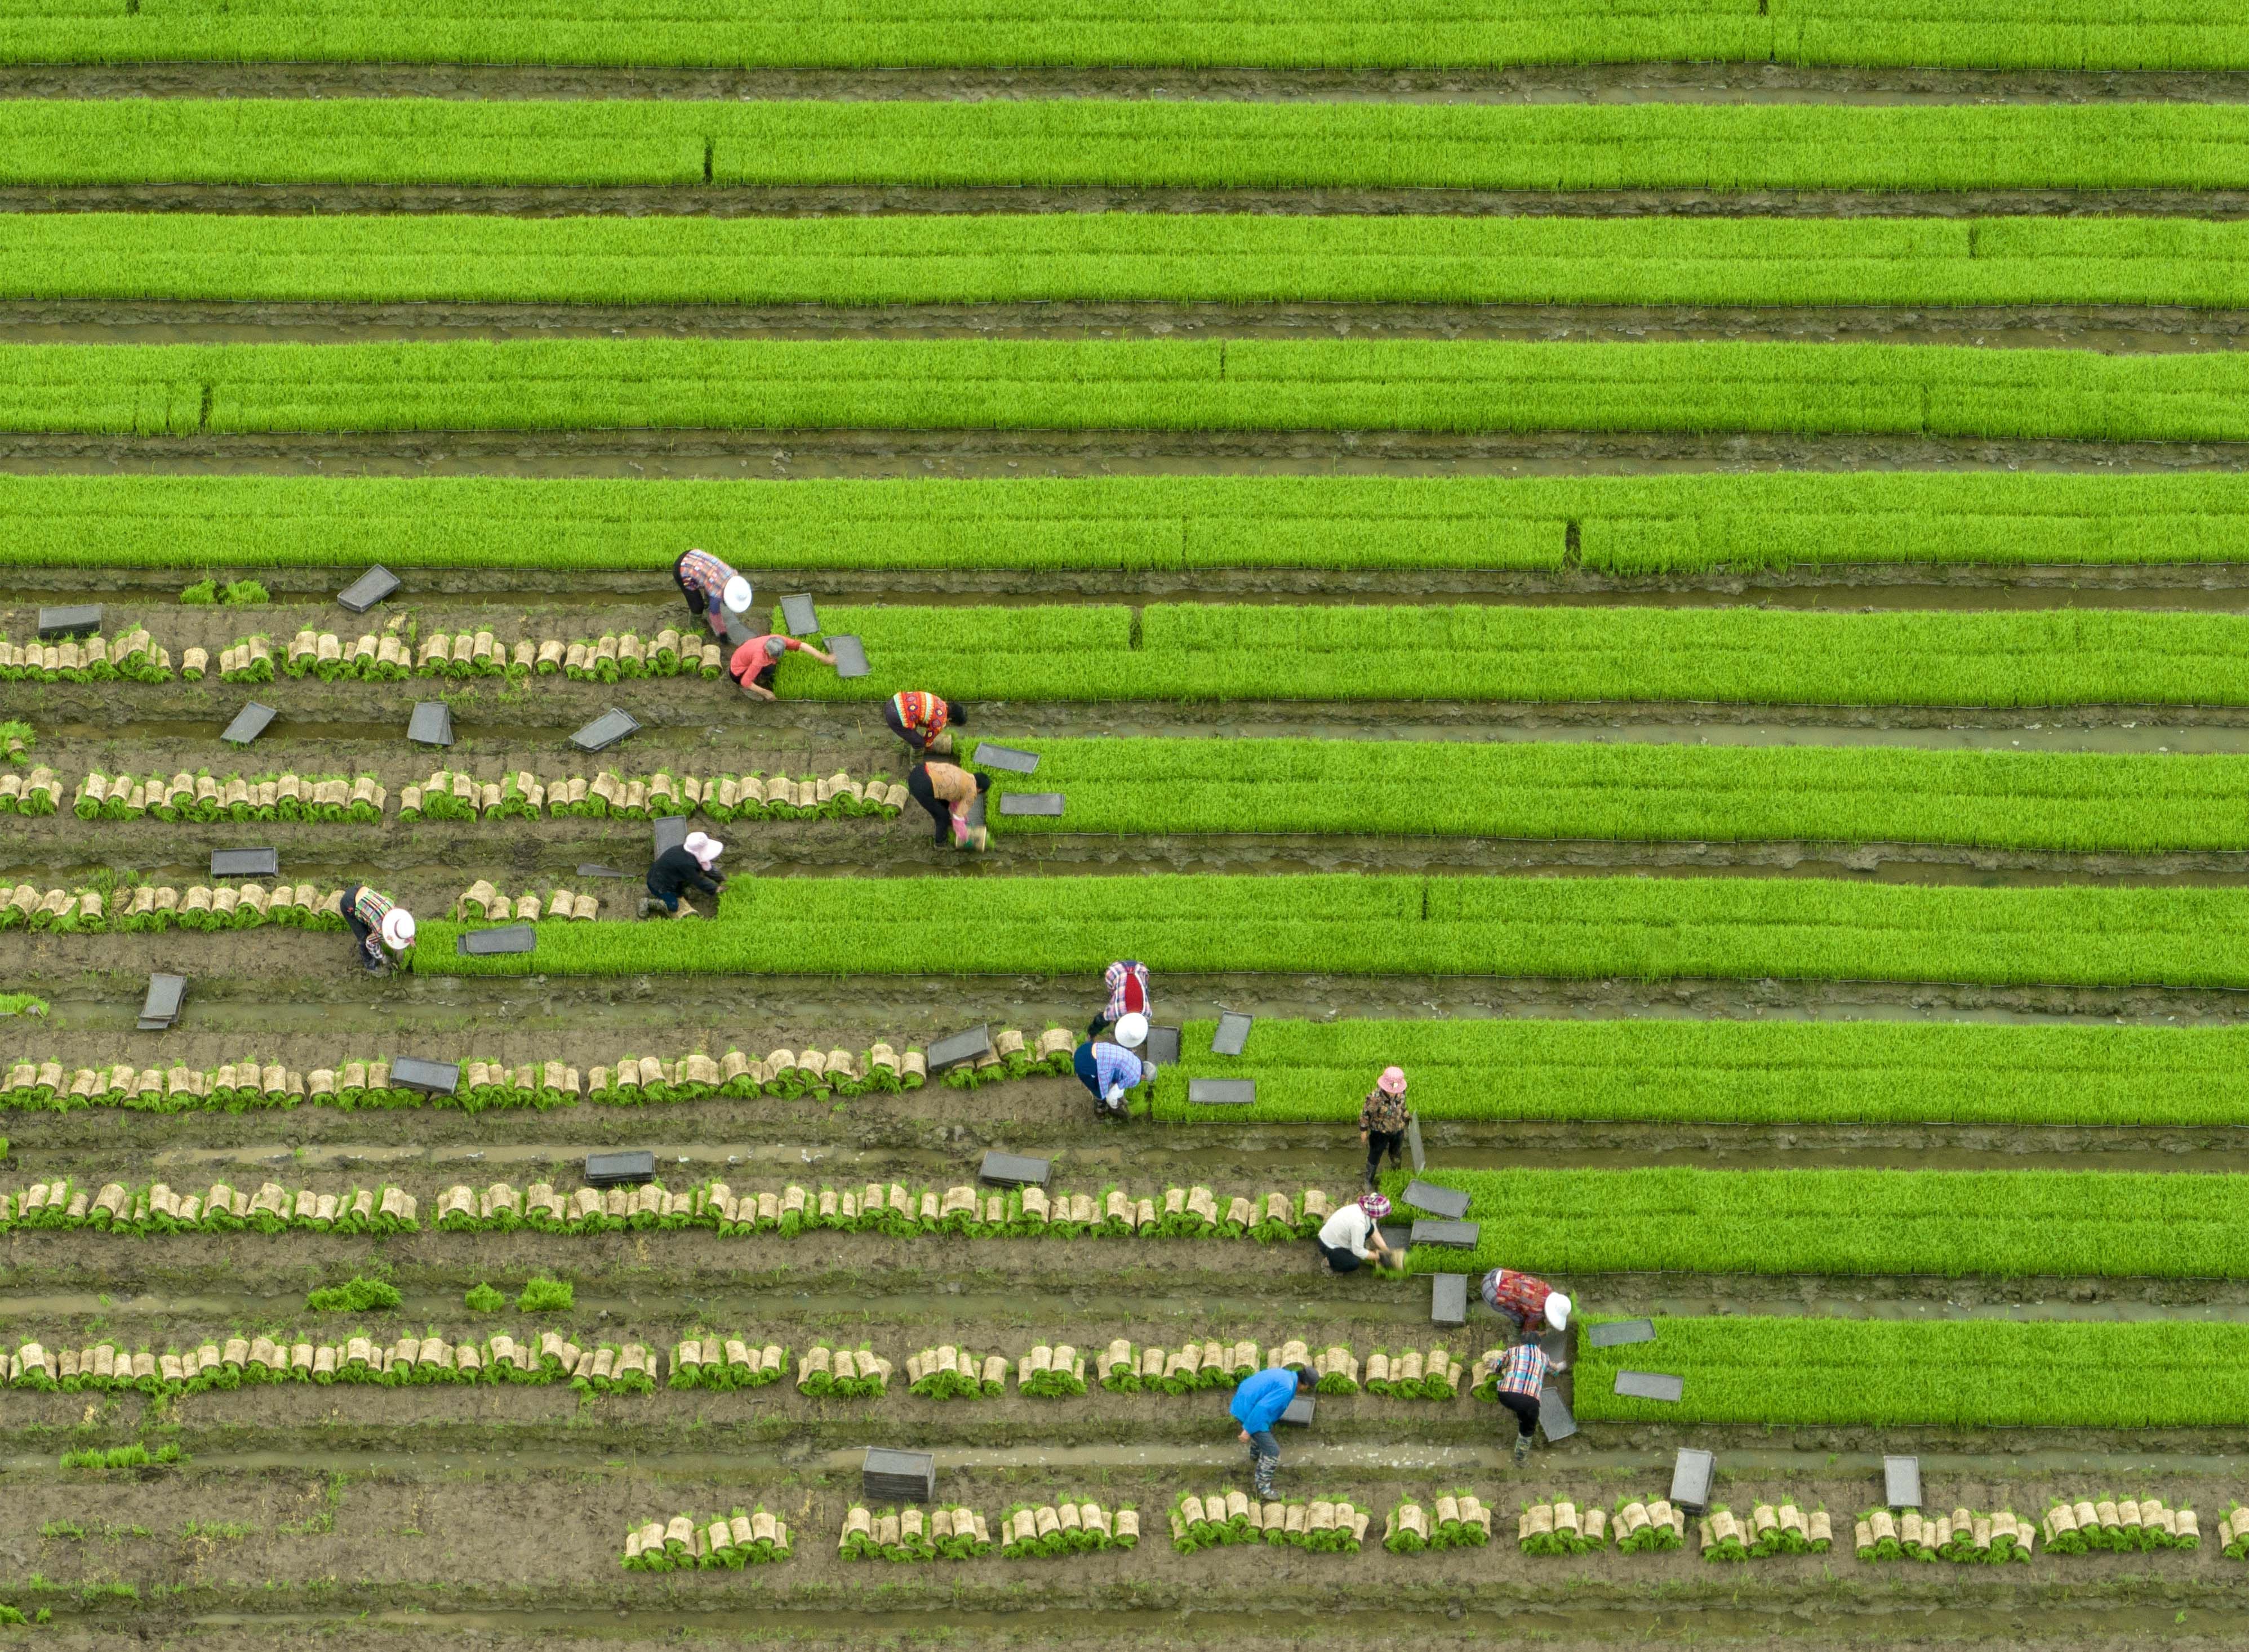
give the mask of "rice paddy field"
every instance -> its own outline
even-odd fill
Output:
[[[1633,0],[1599,5],[867,0],[726,9],[696,0],[0,0],[0,1630],[73,1648],[1226,1649],[2218,1645],[2249,1585],[2249,23],[2213,0]],[[1473,1233],[1413,1232],[1410,1163],[1379,1164],[1402,1270],[1330,1276],[1310,1235],[1361,1188],[1360,1102],[1388,1064],[1406,1070],[1428,1199],[1465,1198]],[[1111,960],[1143,960],[1180,1052],[1109,1122],[1069,1070]],[[1527,1463],[1486,1367],[1509,1332],[1473,1289],[1489,1268],[1531,1270],[1577,1301]],[[935,841],[881,708],[901,690],[959,701],[958,757],[991,779],[981,853]],[[748,630],[857,641],[864,676],[793,653],[753,700],[671,578],[693,546],[753,581]],[[1265,1500],[1227,1409],[1235,1384],[1281,1362],[1318,1379]],[[724,841],[725,891],[679,920],[638,915],[657,835],[679,818]],[[367,885],[419,918],[400,968],[363,971],[335,903]],[[870,1448],[932,1454],[926,1496],[864,1484]],[[1680,1449],[1716,1454],[1707,1515],[1668,1504]],[[652,1182],[589,1187],[589,1154],[650,1153]],[[1049,1160],[1041,1188],[981,1181],[987,1152]],[[1919,1458],[1920,1512],[1886,1502],[1890,1456]],[[175,1021],[141,1024],[152,975],[186,979]],[[614,707],[638,728],[598,752],[571,735]],[[337,595],[375,564],[398,583],[363,613]],[[983,1028],[989,1055],[946,1070],[939,1041]],[[214,853],[272,848],[273,871],[220,878]],[[452,744],[408,738],[440,704]]]

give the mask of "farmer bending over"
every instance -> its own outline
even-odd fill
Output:
[[[746,693],[761,700],[773,701],[777,698],[772,686],[780,660],[787,651],[801,651],[831,668],[836,663],[834,654],[825,652],[798,638],[776,634],[753,637],[733,651],[727,667],[728,674]]]
[[[967,725],[967,708],[932,693],[910,691],[896,694],[884,704],[882,715],[888,728],[904,740],[912,755],[919,757],[926,754],[950,755],[954,749],[951,726]]]
[[[1553,1366],[1534,1339],[1512,1344],[1501,1358],[1497,1369],[1499,1402],[1513,1413],[1518,1426],[1518,1435],[1513,1448],[1513,1463],[1519,1467],[1528,1459],[1539,1417],[1540,1400],[1547,1372]]]
[[[1276,1497],[1275,1479],[1281,1451],[1271,1430],[1302,1389],[1310,1388],[1314,1380],[1310,1369],[1282,1367],[1258,1371],[1237,1386],[1229,1411],[1239,1425],[1241,1440],[1248,1446],[1252,1461],[1255,1490],[1262,1500]]]
[[[341,897],[341,912],[361,949],[362,965],[368,973],[383,974],[392,967],[391,953],[402,958],[413,944],[416,927],[412,915],[388,897],[361,883],[346,887]]]
[[[980,850],[989,847],[988,827],[968,825],[969,809],[978,795],[989,790],[992,777],[987,774],[973,773],[948,762],[925,761],[915,765],[908,773],[907,792],[932,817],[935,824],[935,842],[941,846],[949,840],[961,849]]]
[[[671,917],[695,916],[692,907],[683,904],[683,898],[691,886],[717,898],[726,880],[715,871],[715,861],[725,847],[723,843],[699,831],[689,835],[682,843],[670,848],[656,858],[646,878],[647,894],[639,904],[640,917],[649,917],[659,905]]]
[[[1118,1024],[1128,1015],[1146,1018],[1152,1015],[1149,973],[1145,965],[1132,960],[1111,962],[1104,971],[1104,981],[1109,994],[1104,1011],[1088,1025],[1088,1035],[1097,1036],[1105,1029]]]
[[[1496,1312],[1513,1325],[1518,1333],[1534,1342],[1548,1330],[1566,1331],[1572,1306],[1571,1298],[1535,1277],[1504,1268],[1496,1268],[1484,1276],[1478,1289],[1483,1300]],[[1566,1361],[1550,1360],[1551,1369],[1566,1370]]]
[[[704,619],[713,637],[725,637],[728,616],[738,618],[748,612],[753,598],[752,583],[716,557],[698,548],[685,551],[675,562],[674,577],[684,597],[691,616]]]
[[[1126,1015],[1118,1023],[1113,1042],[1090,1040],[1076,1048],[1073,1059],[1074,1070],[1094,1097],[1097,1118],[1122,1119],[1130,1115],[1127,1092],[1157,1076],[1155,1064],[1142,1060],[1136,1052],[1146,1038],[1147,1023],[1144,1015]]]

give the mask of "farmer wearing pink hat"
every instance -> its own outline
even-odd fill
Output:
[[[1376,1187],[1378,1165],[1386,1152],[1393,1170],[1400,1168],[1404,1137],[1413,1116],[1406,1105],[1406,1078],[1401,1068],[1393,1065],[1385,1069],[1364,1102],[1359,1121],[1359,1137],[1367,1152],[1363,1186],[1371,1191]]]
[[[646,918],[659,908],[672,918],[696,916],[692,907],[683,901],[691,888],[717,898],[727,879],[715,870],[715,864],[725,844],[699,831],[689,834],[682,843],[665,850],[653,863],[646,880],[646,893],[638,905],[641,917]]]
[[[1390,1201],[1379,1193],[1370,1193],[1336,1211],[1320,1229],[1316,1242],[1332,1273],[1351,1273],[1370,1260],[1378,1267],[1403,1265],[1403,1252],[1386,1244],[1376,1224],[1392,1213]]]

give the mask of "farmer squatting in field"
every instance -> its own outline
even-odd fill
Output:
[[[1403,1267],[1404,1253],[1386,1242],[1376,1224],[1392,1213],[1390,1200],[1379,1193],[1370,1192],[1331,1215],[1314,1240],[1332,1273],[1353,1272],[1370,1260],[1378,1267]]]
[[[360,947],[362,965],[370,973],[383,974],[392,967],[392,953],[402,957],[413,943],[416,928],[412,915],[389,898],[361,883],[344,889],[340,903],[342,913]]]
[[[1144,1061],[1137,1053],[1147,1036],[1148,1024],[1145,1015],[1127,1013],[1118,1021],[1112,1040],[1090,1039],[1076,1049],[1073,1059],[1074,1070],[1094,1097],[1097,1118],[1123,1119],[1129,1115],[1128,1092],[1144,1082],[1152,1082],[1158,1073],[1154,1063]]]
[[[645,880],[647,894],[639,903],[639,916],[647,917],[660,906],[670,917],[695,916],[693,909],[683,900],[691,886],[717,898],[727,879],[715,871],[715,863],[725,844],[699,831],[689,834],[683,843],[664,850],[653,863]]]

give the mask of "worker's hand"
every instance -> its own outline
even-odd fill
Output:
[[[753,697],[766,702],[772,702],[777,700],[777,694],[753,681],[746,681],[741,685],[745,692]]]
[[[836,664],[836,656],[831,652],[824,652],[815,650],[809,650],[815,657],[823,664],[832,667]]]
[[[1240,1432],[1239,1438],[1242,1443],[1250,1443],[1250,1434],[1245,1429]]]
[[[1368,1131],[1362,1129],[1359,1132],[1359,1139],[1362,1145],[1366,1145],[1370,1139]]]

